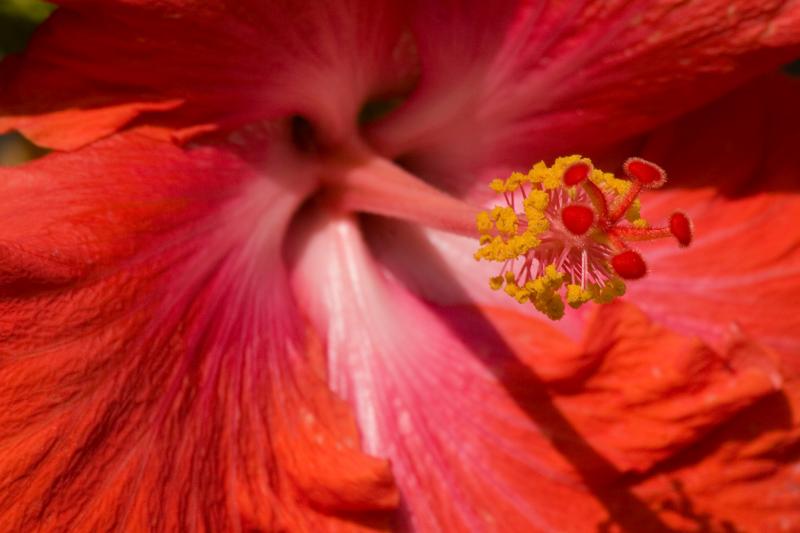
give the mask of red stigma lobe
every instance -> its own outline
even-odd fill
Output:
[[[662,168],[648,161],[638,158],[630,158],[623,164],[623,170],[628,177],[635,182],[646,188],[657,188],[663,185],[666,181],[666,173]]]
[[[671,214],[669,222],[669,229],[672,234],[677,240],[682,247],[687,247],[692,243],[693,234],[691,222],[685,214],[678,212]]]
[[[626,160],[623,166],[623,170],[626,175],[632,182],[631,186],[627,194],[618,198],[613,205],[609,214],[610,221],[616,223],[628,210],[643,188],[654,189],[661,187],[666,183],[667,179],[666,172],[657,165],[648,161],[634,157]]]
[[[563,183],[568,186],[574,186],[586,180],[589,176],[592,169],[590,165],[584,162],[577,162],[568,167],[565,171],[563,177]]]
[[[579,205],[575,204],[564,207],[561,213],[562,222],[567,230],[576,236],[580,236],[586,233],[592,225],[594,221],[594,213],[591,208],[583,205]]]
[[[645,276],[647,269],[646,265],[640,254],[632,250],[627,250],[618,254],[611,259],[611,263],[614,270],[622,279],[639,279]]]

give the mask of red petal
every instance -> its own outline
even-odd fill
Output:
[[[776,360],[750,340],[743,340],[718,353],[698,339],[680,335],[655,324],[633,305],[620,302],[599,308],[585,333],[583,350],[587,357],[594,358],[594,366],[586,369],[586,375],[577,374],[561,381],[560,386],[574,393],[559,402],[595,446],[621,469],[644,471],[681,449],[693,446],[713,428],[756,401],[777,391],[781,381]]]
[[[734,525],[741,531],[756,531],[775,532],[796,530],[800,524],[800,503],[796,489],[800,482],[799,455],[800,445],[800,384],[794,382],[787,387],[788,395],[774,395],[757,403],[713,433],[701,443],[664,464],[655,474],[640,484],[636,491],[663,510],[663,516],[677,529],[696,532],[698,523],[722,532]]]
[[[112,2],[91,0],[65,2],[39,30],[21,62],[4,62],[0,71],[0,106],[6,116],[0,118],[0,131],[17,128],[41,145],[62,149],[73,149],[111,133],[134,120],[154,126],[150,134],[186,136],[216,128],[227,128],[277,116],[302,114],[313,120],[327,136],[338,137],[352,129],[363,101],[405,82],[408,72],[404,57],[395,50],[404,19],[396,2],[351,0],[311,4],[297,0],[271,1],[268,7],[259,1],[228,2],[220,0],[196,2],[142,0]],[[161,111],[181,108],[163,117]]]
[[[729,343],[722,353],[716,353],[697,340],[674,334],[652,323],[631,306],[618,303],[602,309],[587,334],[586,351],[591,354],[602,353],[602,363],[580,383],[565,382],[566,390],[576,391],[560,403],[597,449],[622,469],[634,468],[642,474],[628,477],[636,484],[635,494],[647,501],[673,531],[696,531],[704,526],[710,530],[773,531],[790,530],[800,521],[800,493],[791,489],[800,479],[796,466],[800,441],[800,397],[796,380],[786,383],[781,393],[774,388],[780,383],[774,354],[768,353],[751,340],[742,338]]]
[[[707,101],[756,74],[769,71],[797,56],[800,39],[800,4],[784,0],[748,0],[732,5],[728,0],[701,0],[677,3],[599,0],[586,2],[524,1],[489,3],[479,0],[417,2],[413,20],[422,66],[421,84],[408,105],[374,131],[371,140],[391,154],[401,155],[430,174],[455,181],[473,180],[479,172],[503,165],[525,169],[533,161],[564,153],[587,152],[591,147],[602,146],[647,129]]]
[[[0,524],[12,531],[56,530],[67,524],[75,531],[193,531],[200,525],[212,531],[259,530],[359,531],[384,525],[398,501],[387,463],[360,453],[356,428],[347,407],[325,387],[320,351],[293,304],[281,259],[282,228],[302,198],[267,180],[257,168],[221,148],[198,148],[189,153],[132,136],[102,141],[73,155],[52,155],[24,167],[1,171],[0,244],[0,435]]]
[[[683,250],[667,240],[642,248],[651,270],[646,280],[630,286],[629,297],[662,322],[684,332],[700,335],[709,340],[719,340],[741,331],[772,347],[793,354],[800,353],[800,233],[795,229],[800,218],[800,163],[796,148],[800,143],[800,109],[796,104],[800,83],[787,77],[776,77],[750,86],[653,134],[641,156],[660,160],[670,172],[672,188],[644,197],[644,216],[650,220],[664,220],[678,207],[692,219],[696,233],[691,246]]]

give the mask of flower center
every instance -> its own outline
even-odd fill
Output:
[[[672,236],[684,247],[692,241],[692,224],[685,214],[676,211],[665,227],[651,227],[639,214],[641,205],[637,197],[643,188],[658,188],[666,182],[666,173],[657,165],[639,158],[629,158],[622,167],[627,179],[618,179],[612,174],[595,169],[590,160],[577,156],[558,158],[550,168],[540,161],[526,174],[515,172],[507,180],[494,179],[490,188],[504,197],[506,205],[478,213],[477,222],[481,246],[475,254],[475,259],[501,262],[502,267],[498,275],[490,279],[490,288],[501,289],[521,303],[529,303],[555,321],[563,316],[566,302],[575,309],[589,301],[606,303],[625,293],[624,279],[635,280],[645,276],[648,269],[642,256],[628,245],[628,241],[647,240]]]

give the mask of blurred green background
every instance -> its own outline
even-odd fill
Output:
[[[55,9],[52,5],[36,0],[0,0],[0,57],[9,53],[21,51],[24,47],[35,27],[45,19]]]
[[[0,59],[8,54],[22,51],[29,39],[34,29],[54,11],[54,6],[38,0],[0,0]],[[0,136],[0,166],[20,164],[43,153],[43,151],[32,145],[18,134]]]

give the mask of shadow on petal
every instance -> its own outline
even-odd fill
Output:
[[[613,464],[594,449],[555,404],[543,380],[527,365],[522,361],[489,319],[479,313],[474,313],[470,321],[462,320],[460,316],[442,312],[442,308],[431,307],[445,325],[466,345],[475,353],[487,353],[481,362],[493,372],[502,371],[497,376],[499,382],[522,411],[540,428],[547,428],[552,444],[575,469],[588,489],[603,505],[613,521],[627,531],[669,531],[669,529],[651,509],[627,487],[621,486],[613,493],[608,490],[609,483],[620,478],[622,474]],[[438,257],[438,252],[421,236],[416,243],[418,255],[428,259],[426,266],[431,274],[444,283],[455,278],[447,272],[447,268]],[[468,298],[463,287],[453,280],[446,289],[450,292]],[[405,272],[392,271],[401,281]],[[481,347],[474,344],[477,338],[485,341]]]

